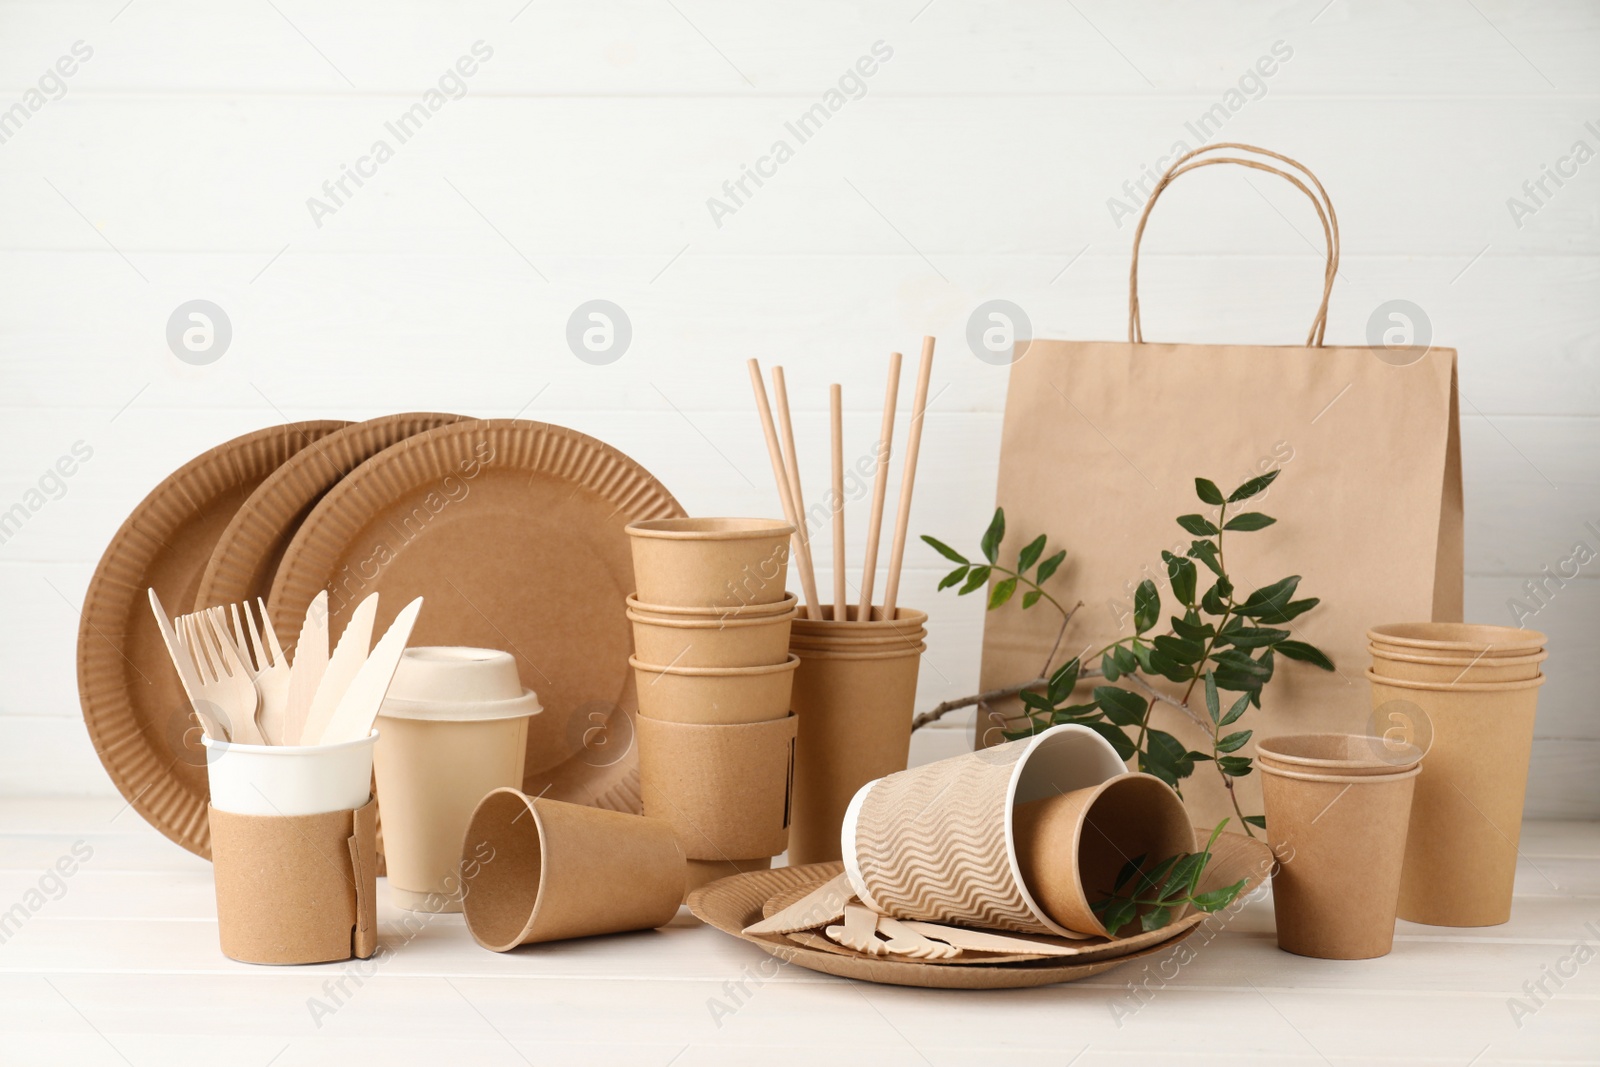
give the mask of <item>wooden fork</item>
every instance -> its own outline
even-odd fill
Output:
[[[248,674],[229,635],[219,631],[215,608],[181,617],[184,634],[201,683],[195,697],[217,707],[227,721],[230,739],[237,744],[266,744],[255,719],[259,703],[259,695],[254,682]]]
[[[290,666],[275,633],[264,605],[258,597],[255,610],[249,602],[243,604],[243,619],[248,625],[248,642],[238,603],[231,606],[234,642],[241,660],[254,682],[261,699],[256,721],[268,744],[283,744],[290,682]]]

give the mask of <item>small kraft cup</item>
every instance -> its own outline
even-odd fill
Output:
[[[797,657],[787,654],[781,663],[754,667],[701,667],[667,666],[647,663],[634,656],[629,661],[635,673],[640,715],[660,721],[706,725],[730,725],[782,718],[789,713],[794,674],[800,663]]]
[[[987,929],[1072,936],[1074,932],[1050,917],[1028,886],[1021,867],[1014,814],[1021,804],[1096,786],[1127,771],[1111,744],[1087,727],[1071,724],[1053,727],[1033,736],[893,774],[862,786],[850,803],[840,832],[845,871],[856,895],[872,910],[898,918],[957,923]]]
[[[323,963],[371,956],[376,950],[377,807],[371,796],[372,752],[379,735],[375,731],[365,739],[328,746],[259,746],[204,738],[211,800],[208,812],[220,945],[225,956],[246,963],[281,965]]]
[[[780,520],[753,518],[679,518],[637,521],[625,527],[630,537],[638,600],[647,604],[695,608],[710,611],[773,603],[785,599],[790,537],[796,528]]]
[[[1434,655],[1419,655],[1381,650],[1374,646],[1371,650],[1373,672],[1384,677],[1435,684],[1467,684],[1523,681],[1537,677],[1541,672],[1541,666],[1548,657],[1548,652],[1541,650],[1530,655],[1457,657]]]
[[[1367,633],[1372,650],[1392,653],[1474,659],[1481,657],[1514,657],[1535,654],[1543,649],[1547,639],[1541,632],[1496,625],[1442,622],[1387,623],[1371,628]]]
[[[685,892],[685,862],[670,826],[660,820],[528,796],[514,789],[499,789],[485,796],[473,813],[461,845],[465,920],[473,939],[485,948],[502,953],[522,945],[661,927],[674,918]]]
[[[795,649],[801,663],[795,673],[792,703],[797,720],[792,818],[787,861],[793,866],[842,859],[840,832],[850,801],[864,784],[906,769],[921,656],[924,646],[919,643],[908,647],[871,645],[845,650]]]
[[[1277,859],[1272,888],[1278,945],[1286,952],[1315,958],[1352,960],[1379,957],[1391,952],[1414,792],[1423,768],[1417,765],[1389,774],[1351,775],[1305,773],[1264,762],[1261,766],[1267,837]]]
[[[830,650],[869,646],[887,646],[910,648],[922,643],[926,636],[927,613],[913,608],[898,607],[892,617],[885,617],[881,607],[874,606],[864,619],[857,606],[847,606],[843,618],[836,618],[835,605],[819,605],[817,619],[799,614],[791,627],[791,645],[797,650],[802,647]]]
[[[791,621],[796,613],[792,606],[788,612],[746,617],[714,615],[664,616],[628,610],[627,616],[632,626],[636,658],[643,663],[687,667],[756,667],[783,664],[788,658]]]
[[[374,755],[390,901],[402,909],[435,912],[461,911],[460,844],[471,815],[484,796],[496,789],[522,785],[529,720],[542,710],[536,694],[521,685],[514,657],[501,650],[458,647],[415,647],[404,651],[378,717],[380,738]]]
[[[1384,678],[1368,670],[1374,709],[1403,703],[1416,709],[1414,716],[1429,721],[1432,737],[1415,790],[1399,901],[1399,918],[1430,925],[1460,927],[1498,926],[1509,919],[1539,690],[1546,676],[1516,682],[1439,685]]]

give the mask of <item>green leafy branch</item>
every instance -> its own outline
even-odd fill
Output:
[[[1192,906],[1205,913],[1213,913],[1231,904],[1244,889],[1247,879],[1205,893],[1197,892],[1200,879],[1212,856],[1211,849],[1229,820],[1225,818],[1214,828],[1204,849],[1198,853],[1183,853],[1164,859],[1145,870],[1146,856],[1135,857],[1122,868],[1109,895],[1091,905],[1091,909],[1113,936],[1137,920],[1143,931],[1162,929],[1185,907]]]
[[[1024,737],[1060,723],[1078,723],[1102,735],[1122,757],[1178,789],[1202,761],[1213,763],[1245,828],[1264,826],[1264,819],[1241,811],[1234,782],[1252,773],[1253,760],[1237,753],[1253,736],[1250,730],[1225,731],[1252,706],[1260,708],[1262,688],[1274,677],[1278,656],[1333,671],[1332,661],[1317,647],[1294,638],[1289,623],[1318,605],[1318,598],[1295,599],[1301,578],[1297,574],[1259,587],[1241,599],[1226,566],[1225,535],[1261,531],[1277,522],[1271,515],[1236,508],[1271,486],[1278,470],[1250,479],[1225,496],[1213,481],[1197,477],[1194,488],[1201,502],[1216,509],[1214,518],[1200,513],[1180,515],[1176,521],[1194,539],[1185,553],[1161,552],[1174,609],[1165,632],[1155,633],[1162,614],[1162,593],[1153,579],[1143,579],[1133,594],[1132,631],[1089,656],[1090,668],[1076,658],[1050,670],[1074,612],[1043,587],[1066,560],[1065,549],[1046,557],[1047,537],[1038,535],[1019,552],[1014,568],[1000,562],[1006,527],[1003,508],[997,508],[981,542],[983,562],[973,562],[943,542],[925,535],[923,540],[957,566],[939,584],[940,590],[958,586],[958,596],[973,593],[997,577],[989,592],[988,610],[1004,606],[1021,587],[1023,610],[1048,602],[1063,618],[1042,677],[940,706],[917,718],[918,727],[956,707],[1020,695],[1027,723],[1006,737]],[[1208,752],[1190,749],[1174,735],[1150,725],[1151,712],[1158,701],[1176,707],[1209,736]],[[1098,677],[1109,683],[1125,681],[1132,689],[1113,684],[1094,686],[1088,703],[1070,703],[1080,681]],[[1203,681],[1208,721],[1200,717],[1189,701]],[[1152,683],[1157,678],[1183,687],[1175,698]],[[1240,694],[1223,713],[1219,692]]]

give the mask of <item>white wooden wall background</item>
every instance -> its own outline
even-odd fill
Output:
[[[942,340],[913,528],[972,544],[992,504],[1006,371],[975,359],[962,340],[971,310],[997,296],[1025,308],[1039,337],[1122,337],[1129,234],[1107,207],[1199,119],[1278,45],[1291,53],[1228,118],[1219,138],[1269,145],[1309,163],[1330,190],[1343,221],[1345,256],[1328,339],[1363,344],[1371,311],[1397,297],[1425,308],[1436,340],[1461,350],[1469,616],[1509,620],[1507,600],[1600,533],[1600,162],[1564,162],[1578,141],[1600,151],[1600,7],[1482,0],[972,4],[955,0],[767,5],[713,1],[320,4],[283,0],[217,5],[159,0],[0,1],[0,112],[23,103],[0,145],[0,511],[22,500],[78,441],[93,453],[0,548],[0,793],[108,794],[79,716],[73,667],[77,611],[95,560],[123,516],[165,474],[213,443],[278,420],[428,409],[562,421],[618,445],[654,470],[694,513],[772,513],[776,507],[741,361],[752,354],[789,366],[811,484],[823,479],[827,381],[844,382],[851,453],[865,452],[874,434],[885,354],[933,332]],[[1151,338],[1267,343],[1301,338],[1316,301],[1315,219],[1292,190],[1216,169],[1176,188],[1147,241],[1146,322]],[[1551,634],[1553,673],[1542,700],[1531,811],[1554,816],[1600,815],[1600,562],[1587,563],[1529,622]],[[893,51],[854,98],[719,227],[705,204],[880,41]],[[305,203],[359,157],[478,40],[493,51],[464,87],[318,227]],[[972,691],[979,657],[981,605],[938,599],[920,703]],[[617,302],[633,322],[632,347],[609,367],[580,363],[563,340],[569,313],[594,297]],[[232,347],[209,367],[180,363],[164,341],[173,308],[196,297],[216,301],[232,321]],[[1506,202],[1550,166],[1568,174],[1528,216],[1514,220]],[[905,601],[931,605],[938,560],[914,546]],[[93,55],[35,100],[27,94],[81,40]],[[918,743],[923,754],[966,744],[961,720]]]

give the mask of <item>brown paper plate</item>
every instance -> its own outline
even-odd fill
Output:
[[[523,684],[536,691],[544,711],[529,721],[523,790],[530,795],[630,812],[640,811],[638,764],[632,721],[636,706],[625,598],[633,589],[632,557],[624,527],[633,520],[683,515],[680,505],[649,473],[618,451],[577,431],[536,422],[503,419],[461,421],[408,437],[367,461],[339,482],[313,510],[289,544],[274,580],[268,611],[284,643],[296,639],[307,606],[318,591],[329,590],[331,634],[340,634],[355,605],[368,593],[381,592],[376,631],[381,633],[404,605],[417,595],[427,598],[409,643],[499,648],[514,655]]]
[[[780,935],[743,935],[741,930],[764,917],[764,906],[774,897],[801,887],[812,888],[843,871],[842,863],[832,862],[743,874],[725,878],[690,893],[686,902],[696,916],[713,927],[752,943],[781,960],[824,973],[887,984],[918,987],[988,989],[1033,987],[1068,982],[1096,975],[1128,961],[1162,951],[1191,935],[1199,924],[1171,933],[1164,939],[1118,956],[1084,960],[1080,956],[954,967],[919,961],[901,962],[803,947]],[[1213,847],[1213,858],[1201,880],[1202,892],[1246,879],[1245,895],[1263,884],[1272,867],[1272,854],[1262,840],[1224,832]],[[1126,947],[1134,937],[1115,943]],[[1196,828],[1208,836],[1210,829]]]
[[[188,462],[149,493],[113,536],[90,581],[81,616],[77,655],[80,698],[90,738],[113,782],[135,810],[163,834],[190,851],[209,858],[208,793],[204,752],[189,728],[192,715],[150,609],[146,588],[155,588],[170,614],[188,612],[194,604],[198,585],[220,535],[255,489],[288,459],[313,442],[349,424],[343,421],[323,420],[268,428],[231,440]]]
[[[201,579],[193,606],[202,607],[252,600],[268,596],[276,570],[292,536],[317,502],[344,476],[377,453],[407,437],[444,424],[462,420],[462,416],[436,413],[403,413],[354,423],[327,435],[294,455],[263,481],[233,517],[218,540]]]

